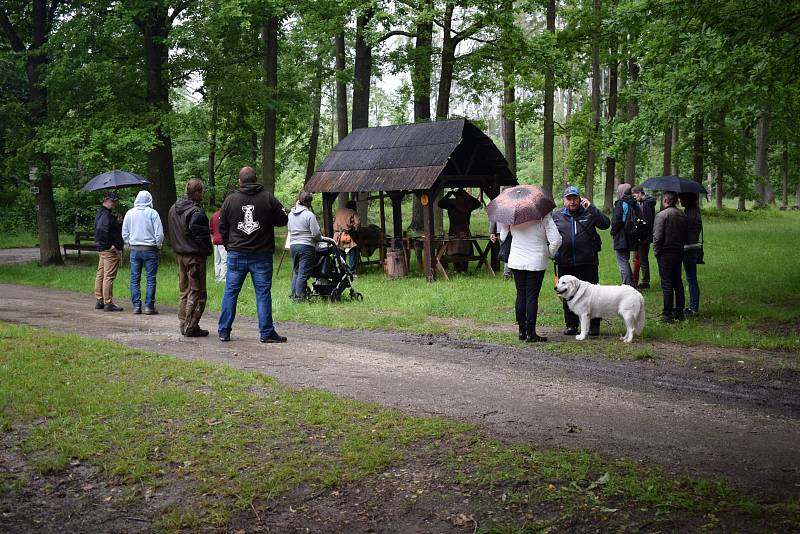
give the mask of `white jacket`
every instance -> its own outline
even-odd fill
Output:
[[[152,207],[152,197],[150,193],[146,191],[140,191],[138,194],[134,203],[134,208],[130,209],[125,215],[122,227],[122,233],[123,239],[126,244],[133,245],[156,246],[161,249],[164,238],[163,227],[159,215]]]
[[[503,242],[510,232],[513,237],[507,266],[512,269],[531,271],[541,271],[546,270],[549,260],[555,256],[561,246],[562,238],[552,218],[551,214],[547,214],[542,220],[531,221],[517,225],[510,225],[500,224],[500,238]]]

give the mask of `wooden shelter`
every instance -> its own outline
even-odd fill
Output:
[[[391,247],[396,249],[404,247],[401,208],[402,197],[409,194],[418,195],[423,207],[423,246],[426,276],[432,281],[435,272],[433,200],[444,188],[479,188],[490,198],[494,198],[503,186],[516,185],[517,181],[506,160],[490,138],[477,127],[463,118],[444,121],[357,129],[337,144],[306,184],[306,190],[323,193],[323,218],[326,236],[332,235],[334,201],[341,192],[378,194],[370,197],[380,199],[381,226],[385,235],[384,199],[387,195],[392,203],[393,218]]]

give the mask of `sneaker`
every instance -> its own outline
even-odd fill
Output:
[[[136,315],[143,313],[142,312],[141,306],[134,306],[133,309],[133,314],[137,314]]]
[[[155,307],[151,308],[145,307],[144,312],[145,315],[156,315],[160,313],[154,308]]]
[[[104,301],[101,299],[97,300],[96,301],[95,309],[98,310],[103,310],[105,307]]]
[[[184,331],[184,337],[204,337],[209,335],[209,331],[198,327],[193,329]]]
[[[697,311],[690,308],[688,308],[684,310],[684,316],[688,318],[688,317],[692,317],[697,315],[698,312]]]
[[[575,327],[569,326],[564,329],[563,334],[569,336],[578,334],[578,330],[577,327]]]
[[[227,334],[219,333],[218,337],[220,342],[229,342],[230,340],[230,334]]]
[[[270,335],[266,337],[262,337],[260,340],[261,343],[287,343],[287,338],[278,334],[274,331]]]
[[[109,312],[119,312],[123,311],[124,308],[118,306],[112,303],[110,304],[106,304],[104,307],[104,311]]]

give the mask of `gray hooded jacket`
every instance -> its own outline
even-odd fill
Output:
[[[288,222],[287,226],[291,245],[303,245],[316,246],[316,242],[320,241],[321,237],[320,227],[314,214],[305,206],[297,203],[292,209],[288,217]]]

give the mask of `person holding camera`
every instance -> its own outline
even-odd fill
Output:
[[[595,284],[599,283],[599,262],[598,253],[601,248],[601,240],[596,229],[604,230],[610,228],[610,220],[587,199],[580,196],[579,190],[574,186],[569,186],[563,191],[564,208],[553,212],[553,220],[562,238],[562,242],[555,259],[558,276],[571,275],[581,280]],[[564,335],[574,335],[578,333],[579,317],[571,312],[565,300],[563,303],[565,327]],[[598,336],[601,318],[591,318],[589,336]]]

